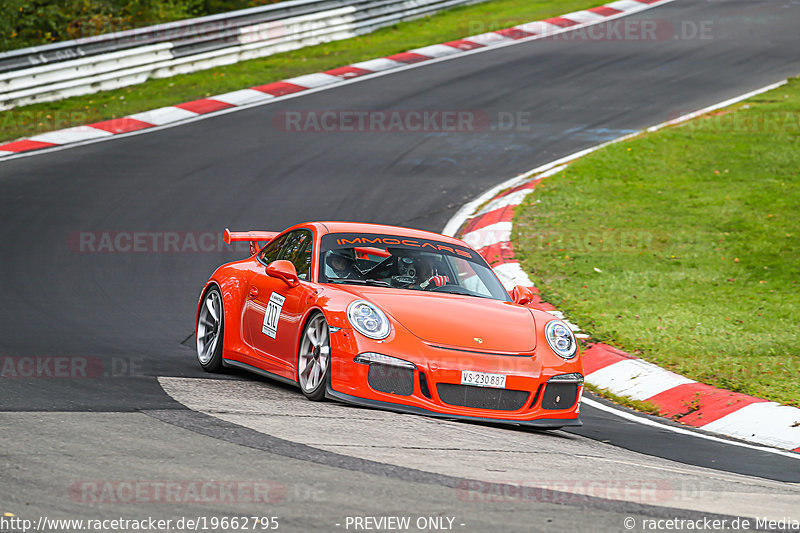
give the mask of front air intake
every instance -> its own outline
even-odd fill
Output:
[[[441,400],[450,405],[474,408],[507,411],[513,411],[523,408],[529,396],[529,392],[514,390],[471,386],[455,384],[439,383],[436,388]]]
[[[420,391],[426,398],[431,399],[432,397],[430,392],[426,375],[424,371],[419,371]]]
[[[569,409],[573,407],[577,399],[578,387],[578,383],[567,383],[549,382],[546,386],[542,400],[542,408],[549,410],[560,410]]]
[[[413,393],[414,383],[414,372],[413,368],[402,367],[377,363],[370,363],[368,373],[368,384],[375,390],[381,392],[399,395],[408,396]]]

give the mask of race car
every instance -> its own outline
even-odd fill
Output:
[[[358,405],[429,416],[534,426],[549,429],[582,425],[579,417],[583,372],[578,343],[569,327],[554,316],[527,306],[534,296],[530,288],[518,285],[509,294],[485,260],[463,241],[430,232],[384,225],[342,222],[313,222],[296,225],[281,232],[224,232],[224,242],[249,241],[250,257],[220,266],[202,289],[196,316],[196,342],[198,363],[208,372],[219,372],[225,367],[240,368],[294,385],[310,400],[333,399]]]

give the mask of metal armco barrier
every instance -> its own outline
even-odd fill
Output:
[[[292,0],[271,5],[57,43],[0,53],[0,110],[137,84],[151,78],[162,78],[283,52],[321,43],[348,38],[455,6],[478,3],[486,0]]]

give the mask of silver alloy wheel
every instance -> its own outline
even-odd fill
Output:
[[[311,394],[319,390],[321,384],[327,373],[330,362],[330,346],[329,329],[323,314],[318,314],[311,319],[306,326],[298,356],[298,373],[299,383],[304,393]]]
[[[201,365],[205,366],[210,364],[217,348],[221,336],[222,310],[222,305],[220,295],[217,290],[212,289],[207,292],[200,312],[197,327],[197,351],[198,359]]]

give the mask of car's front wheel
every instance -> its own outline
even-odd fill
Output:
[[[222,356],[224,325],[223,303],[220,291],[216,286],[211,286],[204,296],[199,315],[196,330],[197,352],[198,361],[203,369],[209,372],[218,372],[222,367]]]
[[[318,401],[324,399],[328,377],[330,373],[330,343],[329,328],[324,316],[320,313],[317,313],[310,318],[306,324],[300,344],[298,355],[298,382],[303,393],[309,400]]]

